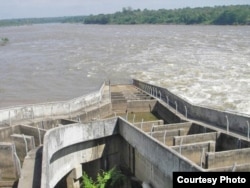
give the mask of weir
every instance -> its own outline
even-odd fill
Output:
[[[249,136],[249,115],[221,111],[191,104],[166,89],[134,79],[132,84],[120,84],[115,85],[103,83],[98,91],[69,101],[20,106],[0,110],[0,142],[1,158],[8,163],[0,163],[0,187],[35,187],[47,188],[80,187],[83,170],[94,178],[100,170],[108,170],[116,166],[125,173],[127,178],[124,187],[129,188],[136,183],[141,186],[147,182],[153,188],[172,188],[173,171],[199,171],[203,172],[210,171],[250,171],[249,151],[250,147]],[[16,165],[19,158],[20,165]]]

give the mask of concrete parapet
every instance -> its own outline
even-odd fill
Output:
[[[15,134],[11,135],[13,142],[15,145],[17,156],[19,157],[21,164],[23,163],[24,159],[30,150],[34,149],[35,147],[34,137],[32,136],[30,136],[22,134],[23,135],[19,134]]]
[[[168,105],[188,118],[195,119],[206,123],[215,125],[221,128],[230,132],[234,132],[239,133],[247,137],[248,135],[250,119],[250,116],[246,114],[240,114],[235,112],[231,112],[223,111],[217,109],[213,109],[206,107],[195,105],[185,100],[179,96],[169,91],[168,89],[157,86],[150,84],[134,79],[132,80],[134,85],[148,93],[152,93],[153,90],[155,94],[156,92],[156,97],[158,97]],[[167,114],[166,111],[168,109],[161,108],[159,104],[155,110],[162,116],[164,116],[164,113]],[[167,122],[169,120],[175,119],[175,122],[178,122],[178,118],[172,114],[172,118],[166,118]]]
[[[19,134],[21,133],[20,129],[20,125],[16,125],[18,126],[9,127],[5,127],[0,129],[0,142],[12,142],[11,136],[9,135],[16,134],[14,133]]]
[[[154,126],[162,125],[164,124],[163,120],[157,120],[153,121],[147,121],[143,122],[145,121],[134,123],[133,124],[133,125],[141,129],[145,132],[151,132],[152,128],[156,127]]]
[[[163,131],[156,131],[152,132],[151,136],[155,138],[166,145],[171,146],[173,145],[173,138],[176,136],[184,135],[184,129],[180,128],[180,129],[167,130]]]
[[[98,104],[102,99],[104,94],[105,87],[105,83],[103,83],[99,90],[99,91],[88,94],[68,101],[64,101],[47,103],[31,105],[13,107],[11,108],[1,109],[0,112],[0,127],[5,127],[6,125],[11,126],[18,122],[26,120],[33,120],[37,118],[53,117],[54,118],[62,116],[66,116],[70,117],[70,114],[85,108],[89,106]],[[104,99],[109,101],[109,98]]]
[[[201,142],[194,144],[188,144],[176,146],[172,146],[171,148],[178,152],[182,155],[184,156],[195,163],[196,164],[202,166],[200,167],[204,167],[205,159],[205,152],[215,152],[215,143],[214,141],[211,141],[207,142]]]
[[[173,139],[173,146],[183,144],[188,144],[200,142],[211,141],[217,142],[216,141],[219,133],[215,132],[213,133],[207,133],[191,135],[179,136],[175,136]]]
[[[183,129],[184,131],[184,136],[186,133],[187,135],[192,125],[192,123],[190,122],[185,122],[183,123],[175,123],[160,125],[155,127],[154,130],[155,131],[173,130],[176,129]]]
[[[229,166],[214,168],[210,168],[205,171],[210,172],[231,172],[229,171],[236,172],[249,172],[250,170],[250,163],[246,164],[240,164],[234,163],[233,165]]]
[[[42,144],[43,143],[43,139],[46,132],[46,130],[38,128],[39,127],[32,127],[24,125],[22,125],[21,124],[20,129],[21,134],[33,136],[34,137],[35,145],[36,146],[38,146]]]
[[[216,152],[207,152],[206,155],[206,168],[210,169],[211,168],[218,168],[226,166],[232,166],[235,164],[239,165],[240,164],[249,164],[250,162],[250,157],[249,159],[250,152],[250,148],[245,148],[243,149],[238,149],[226,151]]]

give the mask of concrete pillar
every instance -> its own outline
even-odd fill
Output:
[[[83,166],[79,165],[73,169],[67,177],[66,180],[67,184],[67,188],[80,188],[80,182],[79,180],[82,176],[82,167]]]

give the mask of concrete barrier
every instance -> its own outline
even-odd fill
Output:
[[[159,125],[163,125],[164,121],[163,123],[163,120],[156,120],[154,121],[149,121],[143,122],[145,121],[134,123],[133,124],[133,125],[141,129],[145,132],[151,132],[152,128],[155,126]]]
[[[250,148],[246,148],[244,149],[238,149],[226,151],[216,152],[210,152],[206,153],[206,168],[217,168],[227,166],[232,166],[235,164],[245,164],[250,163],[250,157],[249,159],[250,152]]]
[[[167,147],[155,139],[153,139],[147,134],[128,122],[124,121],[122,118],[118,118],[119,122],[118,121],[119,128],[119,132],[125,141],[130,144],[135,154],[134,168],[135,172],[134,172],[136,177],[143,181],[150,182],[153,187],[160,187],[169,188],[173,187],[173,177],[172,175],[173,171],[203,171],[203,169],[186,159],[175,151]],[[126,165],[130,166],[129,164]]]
[[[70,118],[71,114],[75,112],[90,106],[98,104],[102,100],[104,92],[105,83],[103,83],[98,91],[67,101],[61,101],[48,103],[44,103],[31,105],[19,106],[2,109],[0,111],[0,128],[2,127],[11,126],[17,122],[21,123],[19,122],[26,120],[33,120],[37,118],[46,118],[50,117],[54,118],[60,116],[66,116]]]
[[[247,137],[249,132],[250,115],[246,114],[242,114],[235,112],[223,111],[202,106],[192,104],[186,100],[177,95],[172,93],[168,89],[153,85],[134,79],[133,80],[133,84],[139,88],[163,101],[177,111],[185,116],[189,118],[194,119],[205,122],[209,124],[212,124],[226,130],[234,132],[239,133]]]
[[[173,145],[188,144],[207,141],[212,141],[216,142],[216,141],[218,137],[219,133],[215,132],[213,133],[207,133],[191,135],[179,136],[175,136],[173,139]]]
[[[201,142],[193,144],[186,144],[175,146],[170,147],[174,150],[178,152],[185,157],[192,161],[196,164],[202,166],[200,167],[204,167],[205,159],[205,152],[215,152],[215,142],[213,141],[210,141],[206,142]]]
[[[21,134],[15,134],[11,135],[11,136],[16,149],[17,156],[18,156],[21,163],[22,164],[24,160],[24,159],[28,154],[29,151],[35,148],[35,146],[34,137],[32,136]]]
[[[18,179],[20,175],[21,165],[19,160],[17,157],[16,152],[15,145],[11,143],[0,142],[0,165],[1,167],[0,180],[14,180]]]
[[[167,124],[156,126],[154,129],[154,131],[162,131],[169,130],[167,131],[174,130],[182,129],[182,134],[180,135],[187,135],[190,129],[191,129],[192,123],[190,122],[185,122],[183,123],[177,123]]]
[[[173,145],[173,138],[176,136],[184,135],[185,131],[184,129],[180,128],[181,129],[176,129],[161,131],[155,131],[150,134],[153,137],[166,145],[171,146]]]

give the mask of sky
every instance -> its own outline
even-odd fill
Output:
[[[250,0],[1,0],[0,9],[0,19],[25,18],[49,17],[72,16],[87,15],[94,14],[92,15],[101,14],[114,13],[118,11],[122,11],[123,8],[131,7],[133,9],[147,9],[151,10],[166,9],[173,9],[189,7],[191,8],[198,7],[210,6],[231,5],[242,5],[250,4]]]

